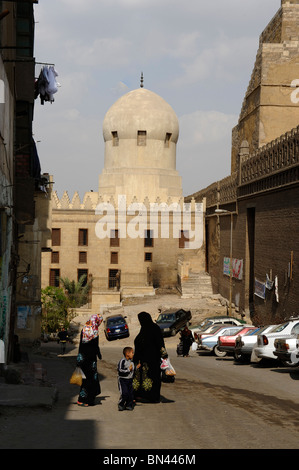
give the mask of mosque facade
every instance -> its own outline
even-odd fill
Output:
[[[181,178],[176,168],[176,147],[179,136],[179,123],[174,110],[162,97],[143,87],[143,79],[139,88],[124,95],[116,101],[106,113],[103,123],[103,135],[105,147],[104,166],[100,175],[98,191],[86,192],[82,202],[76,192],[71,200],[66,191],[60,200],[54,191],[51,196],[52,238],[48,253],[43,253],[42,266],[42,288],[50,285],[59,286],[61,277],[76,281],[83,275],[93,280],[89,306],[92,310],[98,311],[110,305],[120,304],[122,297],[154,295],[156,288],[181,289],[182,280],[187,277],[190,270],[199,273],[204,272],[203,232],[203,205],[192,200],[186,205],[184,201]]]

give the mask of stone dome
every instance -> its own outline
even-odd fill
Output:
[[[113,104],[106,114],[103,123],[103,133],[104,141],[107,142],[113,138],[113,133],[117,132],[118,139],[136,139],[137,131],[146,131],[147,139],[159,140],[164,141],[166,134],[171,136],[171,141],[177,143],[179,132],[179,126],[178,119],[173,109],[165,100],[155,93],[144,88],[139,88],[124,95]]]

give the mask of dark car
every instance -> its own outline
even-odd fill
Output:
[[[186,326],[186,325],[190,320],[192,316],[190,311],[188,311],[181,309],[177,310],[176,308],[171,310],[167,310],[160,314],[156,322],[160,328],[162,332],[163,336],[175,336],[178,331]]]
[[[104,330],[107,340],[117,339],[122,338],[129,337],[129,329],[126,321],[126,317],[124,317],[121,315],[113,315],[115,316],[110,316],[105,319],[104,322]]]

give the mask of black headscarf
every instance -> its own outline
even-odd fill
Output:
[[[160,361],[161,355],[161,348],[165,347],[163,336],[160,329],[158,325],[154,323],[150,314],[146,312],[140,312],[138,315],[139,323],[140,321],[141,328],[139,333],[135,339],[135,349],[134,362],[143,361],[147,362],[152,360],[156,361]]]

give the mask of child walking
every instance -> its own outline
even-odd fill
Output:
[[[118,404],[118,411],[128,410],[132,411],[134,408],[134,398],[133,385],[134,365],[133,361],[134,351],[132,347],[125,347],[123,350],[123,358],[119,361],[117,369],[118,371],[118,385],[120,393],[120,398]],[[136,368],[140,367],[139,363]]]

